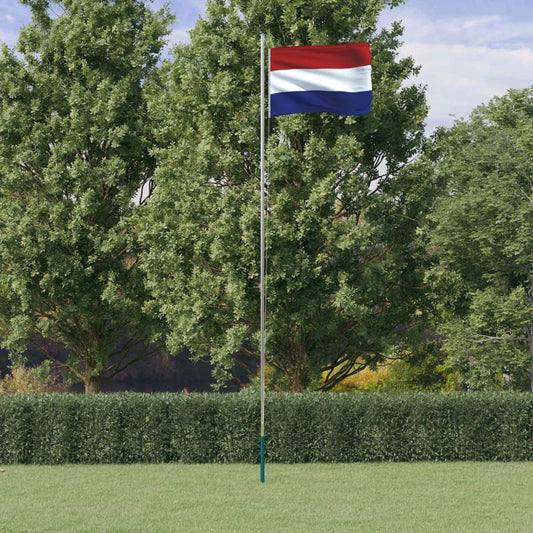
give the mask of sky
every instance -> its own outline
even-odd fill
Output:
[[[533,86],[533,2],[529,0],[408,0],[401,6],[382,13],[380,23],[387,26],[394,20],[400,20],[405,28],[400,56],[412,56],[421,68],[419,76],[410,81],[427,86],[427,97],[430,108],[426,130],[429,134],[438,126],[451,126],[456,118],[466,118],[477,105],[488,102],[492,97],[504,95],[510,88],[520,89]],[[155,9],[167,2],[176,17],[170,38],[171,43],[188,42],[188,32],[205,10],[205,0],[153,0]],[[11,46],[15,45],[19,28],[30,21],[29,9],[14,0],[0,0],[0,40]]]

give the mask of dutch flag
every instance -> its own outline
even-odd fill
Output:
[[[269,117],[299,113],[314,113],[327,112],[342,115],[360,115],[369,113],[372,97],[370,48],[368,43],[351,43],[338,45],[318,46],[299,46],[271,48],[270,53],[269,82]]]

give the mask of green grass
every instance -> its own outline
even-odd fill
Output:
[[[251,465],[129,465],[4,466],[0,476],[0,529],[1,533],[46,532],[219,532],[394,532],[437,532],[441,531],[466,532],[524,532],[533,530],[533,463],[376,463],[372,464],[344,464],[266,465],[266,483],[259,483],[259,467]]]

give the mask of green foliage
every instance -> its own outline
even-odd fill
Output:
[[[421,391],[450,392],[459,389],[458,378],[455,372],[446,365],[446,354],[442,348],[442,342],[435,340],[428,340],[418,345],[407,357],[395,361],[391,364],[389,373],[383,384],[383,391]]]
[[[316,45],[355,41],[371,42],[374,98],[371,114],[361,117],[342,117],[325,114],[287,116],[271,120],[268,144],[268,362],[276,371],[272,382],[284,389],[329,388],[338,380],[378,361],[399,343],[399,325],[404,333],[417,322],[415,312],[420,302],[422,270],[415,259],[414,237],[425,200],[425,187],[401,170],[420,148],[426,111],[423,87],[403,85],[417,70],[411,58],[397,59],[402,30],[399,24],[377,32],[376,25],[380,11],[399,2],[270,0],[265,2],[208,1],[206,14],[191,32],[191,44],[176,47],[174,59],[163,71],[166,92],[154,96],[150,109],[157,122],[156,134],[161,147],[155,154],[159,164],[153,178],[158,187],[144,210],[138,233],[150,246],[143,258],[154,300],[147,306],[156,316],[164,316],[170,327],[168,343],[172,351],[187,345],[199,356],[211,356],[219,379],[223,380],[238,354],[257,355],[259,306],[259,34],[265,33],[267,46]],[[329,371],[321,385],[322,371]]]
[[[388,391],[432,391],[449,392],[455,390],[459,390],[458,380],[457,376],[452,370],[445,366],[443,359],[437,355],[433,354],[428,354],[422,358],[410,358],[404,361],[398,361],[391,366],[391,371],[388,377],[383,383],[383,390]]]
[[[427,233],[430,250],[435,256],[436,264],[427,274],[434,291],[438,325],[446,339],[445,348],[449,353],[448,365],[458,371],[465,387],[477,389],[511,386],[523,390],[533,387],[533,206],[532,162],[533,138],[533,88],[509,91],[507,95],[477,108],[467,120],[459,121],[450,129],[439,132],[434,145],[440,153],[433,170],[446,184],[446,192],[436,205]]]
[[[378,394],[322,393],[291,394],[269,393],[266,405],[266,448],[268,461],[286,463],[316,462],[502,460],[533,460],[533,398],[530,394],[510,393],[452,393],[443,395],[432,393],[382,393]],[[0,464],[25,463],[53,464],[66,463],[113,463],[158,462],[210,463],[239,462],[253,463],[259,461],[259,396],[254,392],[227,395],[197,394],[27,395],[0,395]]]
[[[29,341],[43,349],[58,345],[69,351],[68,370],[91,390],[97,390],[101,381],[132,362],[130,355],[134,348],[154,340],[154,323],[142,312],[143,274],[138,265],[139,244],[129,221],[136,208],[133,199],[139,187],[150,177],[155,163],[149,154],[150,130],[143,85],[154,70],[170,18],[165,10],[155,14],[139,0],[63,0],[57,3],[46,0],[25,0],[33,15],[32,22],[21,30],[16,49],[3,48],[0,54],[0,292],[0,333],[4,347],[22,352]],[[46,354],[53,359],[53,350]]]

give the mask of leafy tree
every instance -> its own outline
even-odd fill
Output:
[[[170,18],[165,10],[154,13],[141,0],[61,0],[23,0],[32,9],[32,22],[21,31],[16,49],[2,48],[0,55],[0,290],[0,330],[5,348],[22,351],[29,341],[44,349],[52,360],[57,360],[48,346],[61,346],[69,352],[65,366],[85,384],[86,392],[98,391],[102,382],[139,358],[151,352],[141,347],[152,342],[157,328],[142,311],[143,275],[137,264],[139,245],[128,221],[135,208],[133,200],[138,189],[151,175],[155,164],[148,151],[151,142],[143,85],[156,65]]]
[[[212,0],[191,34],[191,43],[176,48],[173,62],[166,65],[166,94],[153,101],[151,109],[159,125],[157,131],[162,147],[157,153],[156,190],[147,205],[141,227],[143,239],[151,245],[144,258],[153,299],[151,310],[166,317],[171,331],[168,340],[171,350],[185,345],[214,361],[216,377],[223,380],[238,354],[257,355],[259,319],[259,114],[260,34],[265,33],[267,46],[332,44],[359,41],[369,42],[372,50],[374,99],[370,115],[359,117],[343,117],[326,114],[285,116],[271,120],[267,151],[268,177],[268,363],[274,370],[270,384],[297,391],[307,388],[329,389],[340,380],[382,359],[414,322],[421,276],[411,249],[421,201],[415,190],[420,186],[408,176],[399,178],[403,166],[419,151],[426,112],[424,89],[403,84],[417,70],[412,59],[396,59],[402,28],[398,23],[379,31],[375,28],[380,10],[399,4],[394,0],[371,1],[305,0],[278,1]]]
[[[500,387],[505,384],[519,388],[533,386],[533,160],[533,88],[522,90],[510,90],[506,96],[493,99],[489,104],[478,107],[467,120],[457,121],[453,127],[440,133],[436,141],[440,156],[434,170],[447,185],[447,194],[440,199],[431,217],[432,225],[428,232],[429,242],[438,264],[427,274],[434,287],[441,321],[439,330],[446,335],[445,347],[450,352],[448,364],[458,370],[466,386],[472,388]]]

